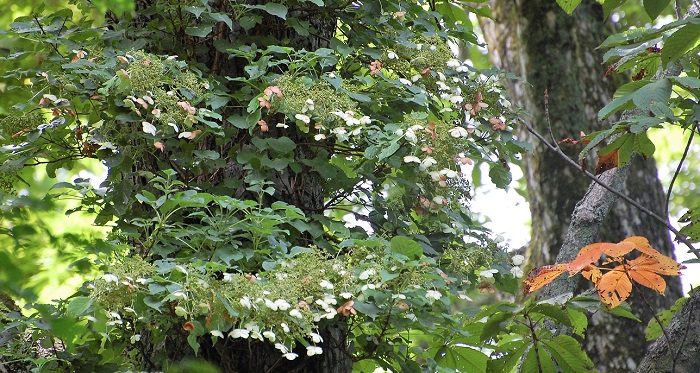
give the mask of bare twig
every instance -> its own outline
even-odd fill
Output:
[[[579,170],[590,179],[604,188],[614,194],[660,223],[666,226],[669,230],[675,234],[675,239],[680,242],[686,245],[689,249],[696,257],[700,258],[700,250],[694,248],[690,242],[674,227],[667,220],[662,218],[647,208],[611,187],[597,177],[581,167],[579,164],[572,160],[564,153],[559,149],[550,144],[543,136],[536,131],[526,122],[521,120],[527,130],[531,133],[547,146],[547,148],[554,152],[569,164]]]
[[[674,3],[674,8],[677,19],[681,19],[682,17],[682,12],[681,7],[680,0],[675,0]]]
[[[548,89],[544,89],[544,104],[545,116],[550,136],[552,140],[552,145],[557,149],[559,149],[558,143],[555,137],[554,136],[550,118],[549,109],[549,102]]]
[[[683,164],[686,158],[693,140],[695,131],[694,127],[691,131],[689,138],[680,161],[676,170],[674,173],[667,191],[666,201],[667,211],[669,205],[673,187],[676,179],[680,173]]]

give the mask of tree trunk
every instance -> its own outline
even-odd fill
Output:
[[[604,21],[601,6],[593,1],[584,1],[571,16],[564,13],[553,0],[490,0],[494,21],[482,19],[482,27],[494,66],[525,78],[527,82],[513,81],[508,83],[509,92],[514,103],[524,108],[531,116],[526,119],[539,133],[548,135],[550,130],[544,104],[544,91],[548,92],[549,121],[553,135],[558,140],[569,137],[577,139],[581,131],[588,133],[611,125],[597,121],[597,111],[611,100],[615,85],[605,76],[605,67],[601,65],[602,52],[595,49],[604,38]],[[583,197],[590,180],[545,148],[535,137],[523,129],[517,135],[534,146],[534,153],[525,155],[523,164],[532,219],[532,236],[526,255],[528,268],[554,263],[568,230],[575,204]],[[681,295],[679,279],[671,278],[665,298],[649,293],[643,293],[654,309],[649,309],[637,295],[628,301],[642,324],[626,319],[614,318],[602,312],[595,313],[591,319],[584,347],[600,372],[633,371],[646,352],[648,346],[643,337],[646,324],[654,313],[668,306]],[[667,255],[673,256],[673,247],[666,227],[621,201],[614,204],[597,240],[616,242],[629,236],[640,235],[648,238],[652,246]],[[667,216],[663,191],[657,177],[654,161],[637,159],[631,166],[622,192],[649,208],[660,216]],[[578,149],[564,149],[571,158],[577,157]]]
[[[308,21],[314,31],[310,36],[300,36],[281,19],[261,11],[255,11],[263,20],[261,24],[246,32],[235,21],[231,30],[221,22],[215,28],[215,35],[210,38],[197,38],[185,34],[184,25],[171,34],[161,33],[162,39],[171,38],[168,44],[159,39],[160,45],[170,45],[172,50],[147,50],[151,53],[186,56],[189,61],[208,68],[208,73],[230,77],[244,76],[243,66],[238,59],[231,59],[216,48],[215,40],[229,41],[252,40],[262,49],[268,43],[293,47],[298,50],[313,50],[327,46],[336,29],[336,20],[320,7],[306,5],[298,10],[289,5],[289,15],[301,20]],[[335,373],[352,372],[352,357],[349,351],[345,321],[341,318],[318,331],[324,342],[315,344],[323,349],[323,354],[308,357],[304,346],[298,345],[294,352],[299,356],[292,361],[287,360],[271,343],[228,338],[213,345],[209,336],[201,337],[199,356],[217,366],[225,372],[266,372]],[[275,191],[273,195],[266,195],[262,203],[269,206],[276,201],[281,201],[297,207],[306,213],[322,213],[324,206],[324,193],[320,175],[305,168],[297,172],[287,168],[281,171],[272,170],[262,177],[273,183]],[[200,177],[190,184],[201,183],[201,187],[222,182],[227,179],[238,180],[243,183],[234,194],[236,198],[258,200],[258,195],[246,190],[245,178],[249,171],[244,169],[229,152],[237,147],[239,151],[254,147],[247,131],[240,131],[227,144],[205,143],[201,150],[214,150],[228,160],[225,169],[214,170],[206,177]],[[170,23],[157,0],[136,0],[136,16],[131,25],[154,32],[160,32],[152,27],[160,22]],[[152,354],[164,352],[174,362],[193,357],[194,353],[186,341],[187,334],[178,329],[173,331],[164,344],[156,346],[149,345],[144,348]],[[301,137],[294,128],[281,133],[279,129],[271,128],[267,136],[286,136],[297,143],[294,154],[297,160],[312,159],[318,156],[310,147],[302,144]],[[211,7],[225,13],[231,12],[229,1],[209,1]],[[151,362],[149,356],[144,356],[145,369],[161,368],[159,362]],[[150,164],[143,162],[140,166],[155,172],[158,168],[154,161]],[[251,0],[245,4],[265,4],[265,1]],[[240,89],[235,82],[231,84],[231,92]],[[311,242],[295,242],[295,244],[309,246]],[[311,238],[301,236],[302,241]]]

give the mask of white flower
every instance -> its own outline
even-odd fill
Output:
[[[422,78],[423,77],[419,74],[415,74],[417,75],[412,76],[411,80],[412,82],[416,82]]]
[[[242,338],[247,339],[249,336],[249,330],[245,329],[234,329],[229,333],[229,337],[236,339],[237,338]]]
[[[522,278],[524,274],[523,270],[519,267],[512,267],[510,271],[513,276],[517,278]]]
[[[524,257],[523,255],[515,255],[512,257],[512,261],[515,266],[519,266],[523,263],[525,258]]]
[[[311,333],[310,334],[311,338],[314,343],[319,343],[323,341],[323,338],[318,334],[313,332]]]
[[[233,275],[230,273],[224,273],[223,276],[223,282],[232,282],[233,280]]]
[[[441,176],[440,172],[434,171],[432,171],[428,173],[430,175],[432,180],[435,181],[439,181],[441,180]]]
[[[462,102],[464,98],[458,95],[454,95],[450,97],[449,101],[454,104],[457,104]]]
[[[490,270],[485,270],[481,272],[480,273],[480,277],[487,278],[493,278],[493,275],[499,272],[495,269],[488,269]]]
[[[430,48],[431,51],[436,51],[437,47],[435,45],[431,45]]]
[[[187,300],[188,298],[186,293],[180,290],[173,292],[171,295],[176,298],[180,299]]]
[[[251,331],[250,333],[250,337],[253,339],[257,339],[261,341],[263,341],[263,336],[257,331]]]
[[[310,117],[307,116],[303,114],[297,114],[296,113],[295,118],[307,124],[311,123],[310,122]]]
[[[446,78],[444,74],[440,72],[437,72],[439,80],[443,82],[447,79]]]
[[[399,80],[402,84],[410,86],[412,85],[412,82],[408,80],[403,78],[399,78]]]
[[[308,346],[307,349],[307,354],[308,356],[312,356],[322,354],[322,348],[317,346]]]
[[[406,163],[421,163],[421,159],[415,156],[405,156],[402,160]]]
[[[466,129],[460,126],[456,126],[448,131],[451,136],[455,138],[460,138],[468,136],[468,133]]]
[[[251,307],[252,309],[252,303],[251,299],[247,296],[244,296],[244,297],[240,299],[240,304],[246,308],[250,309]]]
[[[117,276],[112,274],[105,274],[103,277],[104,281],[108,283],[113,282],[117,284],[119,284],[119,280]]]
[[[368,289],[372,290],[376,289],[376,285],[374,284],[366,284],[361,287],[361,291],[363,292]]]
[[[421,50],[423,46],[423,44],[417,44],[416,47],[417,50]]]
[[[433,202],[440,205],[444,204],[448,201],[447,200],[445,197],[437,195],[438,196],[433,197]]]
[[[314,111],[315,107],[314,103],[312,99],[307,99],[305,102],[305,104],[302,110],[302,112],[310,111]]]
[[[425,297],[428,299],[432,299],[437,300],[441,298],[442,296],[442,295],[439,291],[435,290],[427,290]]]
[[[448,169],[444,169],[440,171],[440,174],[444,175],[448,178],[455,178],[459,175],[458,174],[456,171]]]
[[[359,119],[359,124],[361,124],[366,125],[371,123],[371,118],[368,116],[364,116]]]
[[[215,336],[223,339],[224,337],[223,333],[221,331],[217,330],[213,330],[209,332]]]
[[[330,282],[326,280],[322,280],[320,283],[320,286],[325,289],[327,289],[329,290],[334,288],[334,285]]]
[[[289,352],[289,350],[286,346],[281,343],[275,343],[275,348],[283,353],[285,353]]]
[[[169,127],[170,125],[175,131],[177,134],[179,131],[179,129],[175,123],[167,123]]]
[[[278,128],[289,128],[289,126],[287,124],[283,123],[277,123],[276,126]]]
[[[318,141],[326,139],[326,135],[321,133],[317,134],[314,137],[315,140]]]
[[[259,326],[253,323],[253,322],[249,322],[245,324],[245,328],[250,331],[259,333]]]
[[[448,60],[447,63],[446,63],[448,67],[455,68],[461,65],[460,61],[459,61],[456,59],[452,59]]]
[[[289,313],[290,316],[295,317],[301,319],[303,318],[303,316],[301,312],[297,308],[293,308]]]
[[[150,122],[144,121],[142,123],[143,128],[143,132],[150,134],[154,136],[155,136],[157,131],[156,127],[151,124]]]
[[[266,298],[264,301],[266,307],[267,307],[273,310],[274,311],[278,310],[278,307],[276,303]]]
[[[441,81],[437,81],[436,84],[437,85],[439,90],[441,90],[445,91],[450,90],[450,87],[445,84],[445,83]]]
[[[468,71],[468,67],[463,65],[457,66],[455,70],[458,72],[463,73]]]
[[[375,274],[375,270],[373,269],[368,269],[364,271],[360,273],[361,274],[357,277],[361,280],[367,280],[370,276]]]
[[[344,292],[339,294],[340,297],[345,299],[349,299],[353,298],[353,294],[348,292]]]
[[[396,53],[392,51],[389,51],[387,56],[388,56],[389,59],[398,59],[398,57]]]
[[[270,331],[266,331],[261,334],[271,342],[274,342],[276,338],[276,336],[274,332]]]
[[[421,162],[420,167],[423,171],[433,165],[437,164],[437,161],[432,157],[427,157]]]
[[[405,133],[405,137],[408,141],[412,143],[416,143],[417,139],[416,134],[415,136],[415,131],[411,129],[407,129]]]
[[[140,333],[135,335],[133,335],[130,339],[130,343],[134,344],[135,343],[139,341],[140,341],[141,337]]]
[[[283,354],[284,357],[289,360],[293,360],[297,358],[298,356],[298,354],[292,352],[288,352],[288,353]]]
[[[282,299],[279,299],[274,302],[278,309],[282,311],[285,311],[291,307],[291,306],[286,300]]]
[[[290,331],[290,330],[289,326],[285,323],[281,323],[280,325],[285,333],[289,333]]]

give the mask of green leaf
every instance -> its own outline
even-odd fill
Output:
[[[529,312],[534,312],[539,313],[548,317],[556,321],[561,324],[568,326],[572,326],[572,323],[567,312],[564,311],[560,306],[551,304],[544,303],[540,303],[531,308]]]
[[[69,316],[74,317],[78,317],[82,315],[93,303],[93,299],[88,297],[79,297],[72,300],[66,307],[66,311]]]
[[[572,322],[573,333],[581,337],[584,337],[584,333],[587,328],[588,324],[588,319],[585,313],[582,312],[569,307],[568,306],[566,310]]]
[[[188,27],[185,29],[185,33],[192,36],[199,37],[205,37],[211,33],[214,25],[208,24],[207,25],[203,25],[195,27]]]
[[[655,146],[648,137],[646,132],[641,132],[641,133],[634,135],[634,143],[633,147],[634,151],[646,158],[652,157],[655,151]]]
[[[479,351],[468,347],[456,346],[444,346],[438,350],[435,356],[435,361],[442,367],[457,369],[459,371],[479,373],[480,372],[486,372],[488,357]]]
[[[623,317],[634,320],[638,322],[642,321],[634,315],[631,311],[631,309],[630,305],[626,302],[622,302],[620,305],[612,309],[607,310],[609,309],[604,308],[607,312],[613,315]]]
[[[646,13],[648,14],[652,21],[656,19],[660,14],[669,4],[672,0],[644,0],[643,2]]]
[[[599,111],[598,116],[598,120],[603,120],[619,110],[630,109],[633,107],[631,103],[634,93],[646,85],[650,84],[650,80],[641,80],[622,85],[614,94],[614,99]]]
[[[184,9],[188,12],[193,14],[198,19],[199,19],[202,13],[207,9],[206,7],[186,6]]]
[[[671,61],[677,60],[688,52],[696,48],[700,43],[700,24],[689,23],[679,29],[668,37],[668,38],[663,45],[663,49],[661,54],[662,62],[666,64]]]
[[[672,92],[672,85],[669,79],[664,78],[644,86],[637,90],[632,96],[634,104],[639,108],[647,109],[652,104],[664,104],[668,102]]]
[[[499,348],[498,353],[502,355],[497,359],[492,359],[488,361],[488,371],[495,373],[510,373],[519,361],[521,361],[526,350],[530,345],[529,340],[517,340],[519,341],[509,342],[498,346]]]
[[[581,345],[573,337],[566,335],[560,335],[555,337],[550,341],[545,341],[543,342],[547,347],[552,356],[561,370],[562,373],[567,373],[592,372],[593,364],[586,354],[582,350]]]
[[[391,251],[397,253],[404,255],[409,258],[413,260],[418,260],[423,255],[423,251],[421,247],[418,243],[414,241],[409,238],[402,236],[396,236],[391,239],[390,244]]]
[[[490,316],[485,324],[483,329],[480,335],[480,339],[485,341],[491,339],[496,336],[502,331],[503,327],[502,323],[506,322],[508,320],[512,317],[512,312],[505,312],[501,311]]]
[[[263,5],[246,5],[247,8],[261,9],[274,16],[284,19],[286,19],[288,8],[282,4],[276,3],[267,3]]]
[[[492,163],[489,172],[489,176],[491,180],[497,187],[502,189],[507,187],[510,183],[512,179],[512,176],[509,170],[505,168],[504,164],[498,163]]]
[[[604,17],[606,17],[606,18],[610,15],[612,11],[627,1],[625,0],[598,0],[599,3],[602,3],[602,5],[604,13]]]
[[[371,302],[355,301],[353,306],[358,312],[368,316],[372,319],[376,319],[381,311],[375,304]]]
[[[377,156],[380,161],[385,159],[389,157],[395,153],[400,147],[398,140],[394,140],[387,146],[382,149]]]
[[[568,14],[572,14],[572,13],[575,9],[581,2],[581,0],[557,0],[557,2],[562,9]]]
[[[213,20],[217,22],[221,22],[225,23],[231,30],[233,28],[233,24],[231,19],[227,14],[223,13],[208,13],[208,16]]]
[[[523,362],[520,372],[523,373],[542,373],[557,372],[557,371],[552,358],[545,349],[543,343],[537,341],[528,352]]]

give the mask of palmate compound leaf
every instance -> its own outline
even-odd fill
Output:
[[[544,286],[566,271],[572,276],[580,272],[583,276],[595,284],[602,302],[611,309],[616,307],[630,296],[632,288],[632,280],[646,287],[656,290],[662,295],[666,285],[664,280],[658,275],[679,275],[683,266],[671,258],[664,255],[652,248],[646,238],[639,236],[632,236],[616,244],[607,242],[591,244],[582,248],[576,258],[568,263],[545,266],[532,270],[524,282],[524,293],[528,294]],[[621,263],[603,276],[601,269],[593,264],[600,260],[604,253],[611,262]],[[641,252],[641,256],[633,260],[628,261],[622,257],[634,250]]]
[[[539,289],[552,281],[561,274],[568,271],[568,264],[558,264],[556,265],[548,265],[533,269],[528,275],[524,282],[524,293],[527,294]]]
[[[616,307],[630,296],[632,288],[632,284],[622,264],[611,271],[602,276],[596,285],[601,302],[611,309]]]

